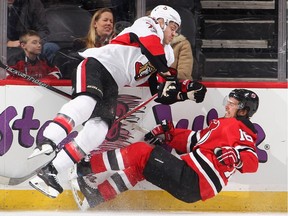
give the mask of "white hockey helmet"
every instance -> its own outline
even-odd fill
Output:
[[[156,19],[163,18],[167,26],[171,21],[172,21],[176,23],[180,28],[181,24],[181,19],[179,13],[171,7],[166,5],[158,5],[151,11],[150,16]]]

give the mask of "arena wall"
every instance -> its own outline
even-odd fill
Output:
[[[187,204],[177,200],[167,193],[145,181],[139,184],[132,190],[119,195],[116,199],[103,204],[95,209],[108,210],[193,211],[283,212],[287,211],[287,121],[287,100],[288,96],[287,83],[267,83],[231,82],[227,83],[213,82],[205,82],[208,89],[206,97],[203,103],[197,104],[192,101],[186,101],[167,106],[161,106],[153,101],[146,105],[145,108],[129,117],[136,121],[139,126],[148,129],[153,128],[159,115],[164,112],[166,117],[171,118],[175,124],[182,122],[187,122],[187,128],[194,129],[200,129],[207,126],[207,121],[224,114],[224,108],[222,104],[223,99],[233,88],[248,88],[256,92],[260,98],[260,105],[257,113],[253,116],[252,121],[257,128],[259,135],[257,142],[257,152],[260,164],[257,173],[243,175],[236,173],[227,187],[214,198],[204,202],[199,202],[192,204]],[[9,178],[20,178],[29,174],[52,158],[45,156],[28,160],[27,159],[34,149],[36,140],[42,136],[43,129],[55,115],[63,104],[70,99],[39,86],[31,85],[23,81],[12,82],[1,80],[0,85],[0,181],[3,185],[0,185],[0,210],[71,210],[78,209],[72,197],[66,173],[60,176],[66,190],[56,199],[51,199],[44,196],[30,187],[28,181],[15,185],[9,185]],[[133,88],[127,87],[120,91],[119,102],[124,103],[128,110],[151,97],[148,86]],[[100,146],[100,150],[112,149],[121,146],[143,139],[143,133],[134,129],[130,124],[123,124],[119,130],[122,138],[114,142],[107,141]],[[51,84],[63,91],[71,93],[70,81],[58,81]],[[80,127],[74,131],[74,135],[79,131]]]

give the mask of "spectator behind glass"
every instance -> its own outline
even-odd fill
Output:
[[[183,80],[187,79],[192,80],[193,61],[193,57],[191,45],[190,43],[184,35],[180,34],[179,35],[174,37],[171,43],[172,48],[173,48],[175,60],[171,67],[177,69],[178,73],[177,78],[181,80]]]
[[[31,76],[37,79],[45,78],[46,79],[57,79],[61,78],[61,73],[57,67],[50,64],[41,53],[42,49],[41,40],[40,35],[36,32],[31,30],[26,33],[20,36],[20,45],[22,49],[22,52],[16,54],[8,59],[8,65],[13,68],[21,72]],[[22,79],[21,77],[11,74],[7,75],[7,79]]]
[[[82,38],[75,39],[73,43],[73,49],[65,50],[61,50],[57,52],[54,60],[54,64],[58,66],[62,73],[64,79],[71,79],[72,74],[75,72],[78,65],[83,59],[78,53],[78,51],[84,50],[88,48],[100,47],[105,45],[109,43],[112,38],[114,34],[113,32],[114,24],[114,18],[111,9],[107,8],[101,8],[95,12],[91,19],[89,30],[86,37]]]
[[[81,39],[76,39],[74,42],[74,48],[75,50],[79,50],[85,48],[87,48],[100,47],[109,43],[113,36],[114,20],[113,14],[111,9],[107,8],[102,8],[96,11],[91,19],[90,26],[88,33],[86,37]]]
[[[119,34],[121,32],[126,28],[131,26],[132,24],[130,22],[126,21],[119,21],[115,23],[114,28],[114,34],[115,36]]]
[[[51,63],[55,54],[59,48],[57,44],[50,42],[46,41],[47,37],[50,33],[48,28],[45,14],[45,10],[41,0],[7,0],[8,4],[8,8],[7,37],[8,56],[13,55],[13,51],[16,52],[19,50],[14,48],[20,47],[20,43],[19,39],[20,35],[29,30],[33,30],[37,32],[41,38],[43,45],[43,53]]]

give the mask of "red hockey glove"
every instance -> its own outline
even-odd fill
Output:
[[[158,98],[154,100],[156,102],[169,105],[174,103],[177,102],[177,96],[179,92],[179,86],[177,76],[177,72],[175,69],[169,68],[169,71],[171,75],[165,76],[161,73],[158,73],[157,76],[157,80],[158,84],[157,88],[158,92]]]
[[[174,130],[174,126],[172,122],[170,121],[164,120],[160,123],[162,124],[157,125],[149,132],[144,136],[144,140],[151,144],[157,145],[162,144],[164,143],[162,142],[168,143],[172,140],[171,131]],[[159,137],[160,135],[164,135],[164,138]]]
[[[179,94],[180,100],[184,101],[185,100],[189,99],[194,101],[197,103],[199,103],[203,101],[205,97],[207,91],[206,87],[202,84],[196,81],[186,80],[184,80],[181,84],[181,93]]]
[[[228,146],[227,147],[215,148],[214,153],[216,155],[217,159],[220,163],[229,167],[234,167],[232,168],[240,169],[241,168],[243,164],[241,160],[240,159],[240,155],[238,150],[232,147]]]

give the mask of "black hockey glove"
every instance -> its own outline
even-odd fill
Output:
[[[158,86],[157,84],[158,98],[154,100],[156,102],[169,105],[174,103],[177,102],[177,96],[179,92],[179,86],[177,76],[177,72],[175,69],[169,68],[169,73],[170,71],[171,75],[165,76],[163,74],[159,73],[157,74],[157,78]]]
[[[163,120],[162,120],[161,124],[157,125],[149,132],[144,136],[144,140],[151,144],[156,145],[160,145],[164,143],[170,143],[170,142],[172,139],[171,131],[175,130],[174,129],[174,126],[172,122],[171,121]],[[160,137],[161,135],[165,135],[161,137]]]
[[[238,150],[232,147],[228,146],[227,147],[215,148],[214,153],[216,156],[218,161],[222,164],[227,166],[231,168],[241,169],[241,168],[243,165],[242,161],[240,159],[240,155]]]
[[[181,93],[179,94],[180,100],[184,101],[185,100],[189,99],[194,101],[197,103],[201,103],[204,99],[207,91],[206,87],[202,84],[196,81],[186,80],[184,80],[181,84]]]

